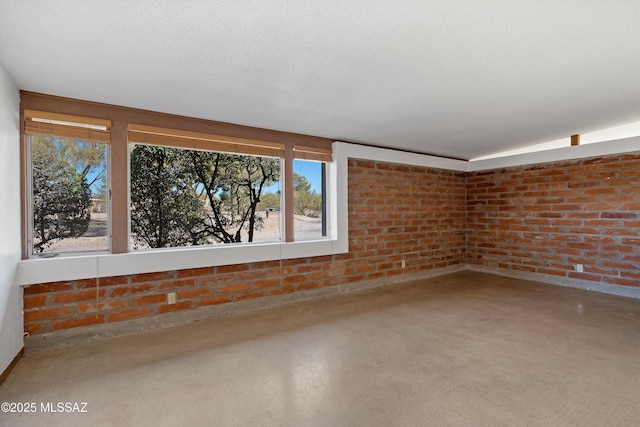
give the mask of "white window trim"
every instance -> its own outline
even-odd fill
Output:
[[[583,158],[605,156],[640,151],[640,136],[626,138],[602,142],[594,144],[579,145],[559,148],[536,152],[520,154],[509,156],[483,160],[469,161],[467,169],[470,172],[495,169],[569,160],[575,160]]]
[[[293,242],[243,243],[224,245],[171,248],[161,248],[145,251],[132,251],[124,254],[92,253],[57,256],[53,258],[33,258],[20,261],[17,268],[16,281],[17,285],[26,285],[58,281],[80,280],[90,278],[140,274],[162,271],[168,271],[245,263],[312,257],[339,254],[348,252],[347,159],[341,159],[339,143],[334,143],[333,163],[328,163],[327,199],[329,211],[326,238]]]

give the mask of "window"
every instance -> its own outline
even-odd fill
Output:
[[[316,240],[327,236],[326,211],[326,188],[325,184],[326,164],[322,162],[303,160],[294,160],[294,232],[295,240]]]
[[[168,115],[23,92],[24,216],[23,257],[52,257],[60,254],[97,253],[96,268],[118,261],[102,257],[100,253],[148,252],[134,257],[137,261],[171,256],[168,251],[151,251],[157,248],[184,248],[185,257],[195,256],[194,265],[229,263],[323,254],[335,249],[329,241],[311,245],[309,240],[321,240],[332,228],[326,222],[330,210],[325,200],[325,171],[332,161],[331,141],[320,138]],[[303,245],[272,245],[272,243],[304,241]],[[256,244],[247,250],[238,244]],[[56,112],[42,112],[43,105]],[[171,124],[172,128],[158,127],[163,123]],[[133,118],[145,124],[132,123]],[[87,116],[74,116],[79,111]]]
[[[281,171],[281,159],[273,157],[235,154],[155,145],[131,144],[130,149],[130,216],[132,249],[189,246],[224,243],[281,241],[279,214],[280,210],[280,196],[268,191],[279,186]]]
[[[27,238],[30,256],[52,256],[63,253],[106,251],[110,249],[109,230],[108,147],[108,129],[105,125],[71,121],[79,118],[53,118],[49,115],[30,113],[25,126],[29,175],[28,184],[28,199],[29,233]]]

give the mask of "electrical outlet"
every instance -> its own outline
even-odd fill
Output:
[[[402,263],[402,267],[403,269],[406,268],[406,262],[403,258]]]
[[[176,304],[176,293],[172,292],[167,294],[167,304]]]
[[[581,264],[576,264],[576,271],[579,272],[583,272],[583,265]]]

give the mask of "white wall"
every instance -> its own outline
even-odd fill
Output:
[[[6,368],[23,347],[23,319],[22,288],[14,284],[14,278],[16,271],[16,267],[21,258],[20,179],[19,115],[19,90],[0,64],[0,373]]]

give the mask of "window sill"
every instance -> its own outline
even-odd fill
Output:
[[[122,254],[88,254],[23,260],[18,263],[15,283],[20,286],[50,282],[76,280],[99,277],[127,275],[235,264],[330,255],[348,252],[347,238],[283,243],[259,243],[202,247],[174,248]]]

